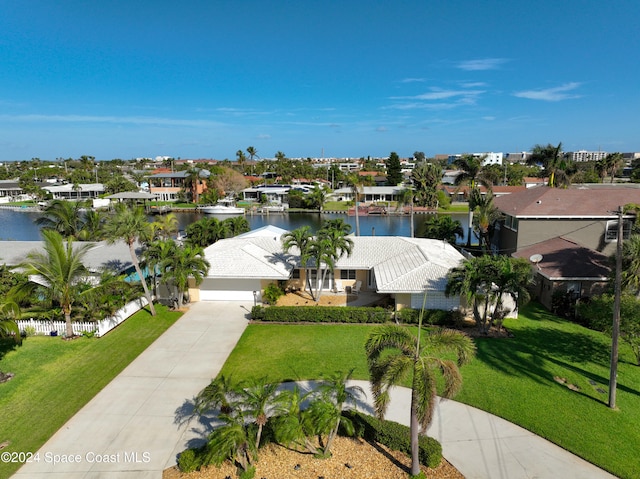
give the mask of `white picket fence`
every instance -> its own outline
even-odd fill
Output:
[[[142,297],[128,303],[112,316],[97,322],[72,322],[72,327],[75,334],[81,334],[84,332],[94,332],[97,337],[102,336],[121,323],[148,304],[146,297]],[[20,331],[24,331],[28,328],[33,328],[38,335],[49,335],[52,330],[58,332],[61,336],[66,330],[66,325],[64,321],[54,321],[53,324],[49,321],[37,320],[31,319],[29,320],[18,320],[17,323]]]

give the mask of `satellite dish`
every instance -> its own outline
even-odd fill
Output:
[[[540,254],[535,254],[531,256],[530,256],[529,260],[533,263],[540,269],[539,265],[538,264],[541,260],[542,262],[543,256]]]
[[[534,254],[529,258],[532,263],[536,264],[540,262],[543,258],[544,257],[540,254]]]

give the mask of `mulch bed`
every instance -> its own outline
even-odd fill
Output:
[[[406,479],[410,469],[410,458],[402,453],[390,450],[379,444],[371,444],[365,441],[356,439],[337,437],[332,448],[332,457],[325,459],[318,459],[307,453],[302,453],[272,444],[261,449],[255,475],[255,479]],[[225,463],[219,468],[212,465],[200,471],[183,474],[175,467],[164,470],[163,479],[227,479],[237,477],[236,468],[230,463]],[[423,468],[426,477],[432,479],[464,479],[463,475],[443,458],[441,465],[434,469]]]

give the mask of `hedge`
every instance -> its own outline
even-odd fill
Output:
[[[391,314],[384,309],[379,307],[348,307],[338,306],[334,307],[324,306],[281,306],[265,308],[261,306],[254,306],[251,313],[252,319],[269,322],[300,322],[323,323],[385,323],[391,319]]]
[[[349,411],[344,413],[351,421],[355,430],[355,435],[369,441],[377,442],[386,446],[393,450],[397,450],[411,456],[410,433],[410,428],[401,424],[392,421],[382,420],[376,418],[356,411]],[[430,468],[434,468],[440,465],[442,458],[442,448],[440,443],[436,439],[423,435],[419,435],[419,457],[420,463]]]

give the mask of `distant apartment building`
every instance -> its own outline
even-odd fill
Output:
[[[574,152],[567,152],[566,155],[567,157],[575,162],[598,161],[604,159],[608,153],[603,151],[592,151],[581,150]]]
[[[492,165],[493,164],[502,165],[503,159],[503,152],[494,153],[496,152],[485,152],[483,153],[459,154],[452,155],[448,155],[447,164],[452,164],[458,159],[464,156],[470,155],[476,158],[483,158],[482,166]]]
[[[517,152],[515,153],[508,153],[505,155],[505,159],[508,163],[513,164],[519,163],[523,164],[526,163],[531,154],[527,152]]]

